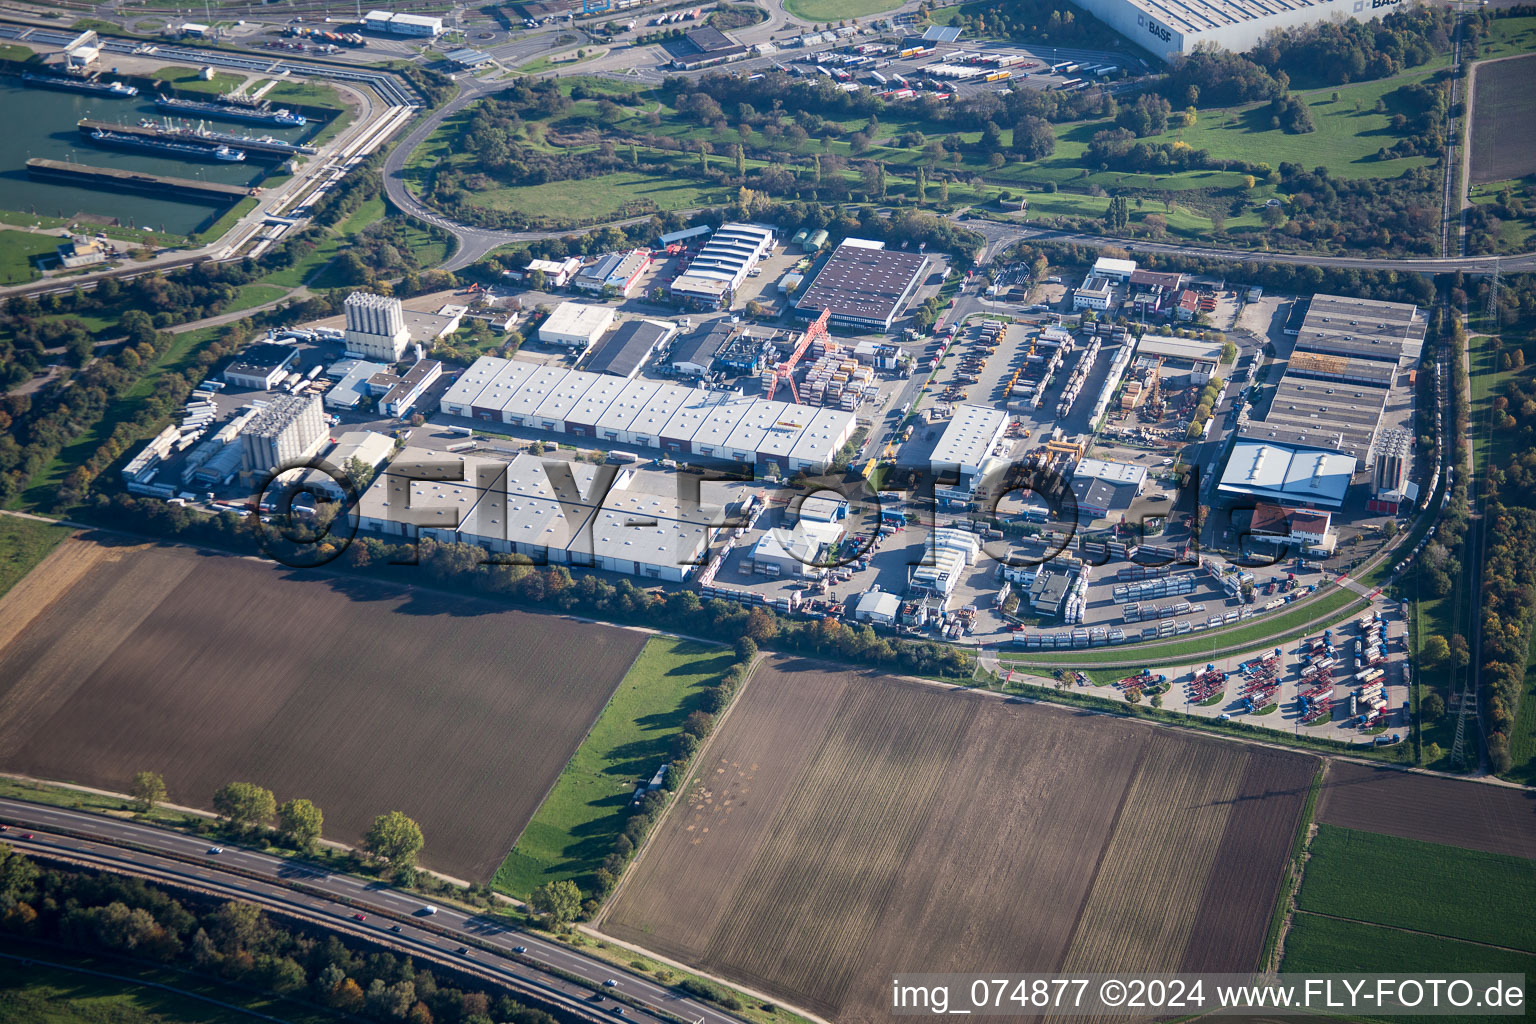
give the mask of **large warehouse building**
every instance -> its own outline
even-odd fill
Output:
[[[921,253],[885,249],[883,242],[851,238],[843,241],[830,257],[796,304],[796,316],[812,321],[830,309],[830,324],[866,331],[889,331],[892,323],[903,311],[923,279],[927,258]]]
[[[1333,510],[1341,507],[1354,472],[1374,467],[1401,366],[1418,361],[1427,326],[1416,305],[1319,294],[1311,299],[1294,347],[1263,419],[1243,423],[1219,485],[1220,493],[1239,499],[1264,498],[1281,504]]]
[[[475,544],[492,552],[523,556],[538,564],[565,564],[677,582],[704,559],[711,528],[725,524],[727,509],[703,503],[691,504],[681,498],[675,474],[634,468],[600,467],[563,461],[549,465],[539,457],[520,455],[509,462],[472,456],[451,456],[463,465],[457,480],[444,479],[444,453],[407,447],[371,485],[358,503],[359,529],[388,536]]]
[[[728,308],[735,294],[755,266],[771,252],[775,236],[773,227],[756,224],[727,223],[720,227],[692,260],[687,269],[672,282],[669,291],[674,298],[693,302],[706,309]]]
[[[1342,508],[1357,464],[1352,457],[1334,452],[1315,450],[1299,450],[1291,447],[1239,440],[1234,446],[1220,484],[1220,490],[1226,494],[1293,507],[1298,506],[1332,511]]]
[[[931,455],[931,465],[935,473],[955,473],[958,477],[959,490],[973,489],[988,460],[1002,440],[1009,420],[1007,410],[961,404],[954,407],[952,415]]]
[[[787,473],[825,468],[854,431],[854,413],[751,398],[724,391],[714,391],[486,356],[477,359],[444,394],[440,410],[449,415],[589,439],[592,443],[656,449],[673,456],[759,464],[775,463]]]
[[[1200,43],[1241,53],[1255,47],[1268,32],[1312,24],[1336,18],[1374,19],[1398,7],[1404,0],[1073,0],[1076,4],[1154,55],[1168,61],[1193,52]]]

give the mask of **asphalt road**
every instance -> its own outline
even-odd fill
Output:
[[[598,1019],[616,1019],[613,999],[594,996],[593,989],[540,969],[544,965],[599,985],[610,978],[619,982],[615,989],[647,1009],[626,1008],[625,1018],[647,1024],[662,1024],[677,1017],[703,1024],[741,1024],[739,1018],[691,999],[644,978],[491,919],[443,907],[434,915],[425,915],[423,898],[384,885],[228,845],[218,855],[209,855],[209,840],[110,817],[0,798],[0,821],[11,826],[0,837],[20,850],[43,857],[65,857],[116,871],[150,876],[297,913],[334,930],[350,932],[416,956],[445,961],[524,994],[533,994]],[[467,957],[456,952],[464,945],[472,950]],[[524,956],[511,953],[518,946],[527,948]]]
[[[1024,240],[1065,242],[1094,248],[1122,248],[1137,253],[1156,253],[1248,263],[1274,263],[1429,273],[1447,273],[1459,270],[1468,273],[1491,273],[1496,263],[1506,272],[1536,271],[1536,252],[1499,256],[1435,258],[1382,258],[1305,253],[1259,252],[1082,234],[1056,229],[1044,229],[984,220],[968,220],[964,226],[986,238],[990,248]]]

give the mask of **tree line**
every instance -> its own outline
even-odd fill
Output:
[[[718,599],[703,600],[695,590],[647,590],[622,577],[614,584],[592,573],[573,574],[567,567],[494,562],[483,548],[463,543],[440,543],[426,537],[415,543],[391,543],[371,536],[354,537],[336,562],[339,568],[394,580],[451,583],[456,590],[476,593],[543,610],[576,611],[617,622],[652,626],[733,644],[746,635],[766,649],[856,663],[886,671],[945,678],[967,679],[975,672],[974,654],[949,643],[882,636],[865,625],[853,626],[838,620],[795,618]],[[96,496],[92,505],[79,510],[80,517],[237,551],[279,550],[284,540],[253,516],[242,518],[230,512],[211,516],[160,501],[121,493]],[[336,555],[327,540],[312,550],[323,558]]]
[[[104,953],[162,965],[279,996],[302,1005],[325,1008],[351,1019],[390,1024],[551,1024],[571,1018],[527,1006],[466,975],[418,966],[414,960],[294,919],[266,913],[254,905],[165,888],[137,878],[44,866],[0,843],[0,930],[18,940],[54,943],[84,953]]]
[[[686,782],[697,752],[713,731],[718,715],[724,713],[745,681],[759,649],[755,637],[768,641],[777,635],[778,624],[766,609],[756,608],[747,614],[742,634],[734,643],[735,662],[704,692],[705,708],[691,712],[671,742],[671,757],[660,789],[649,792],[639,801],[624,808],[625,824],[601,864],[591,875],[591,890],[585,893],[573,879],[543,883],[530,894],[529,906],[558,931],[579,917],[592,917],[617,884],[625,868],[666,811],[670,794]],[[715,1000],[729,1005],[735,998],[716,993]]]
[[[1523,372],[1526,361],[1523,345],[1536,335],[1536,274],[1504,276],[1495,302],[1502,332],[1485,343],[1493,349],[1496,369],[1515,372],[1491,402],[1493,438],[1507,443],[1493,445],[1492,452],[1506,454],[1488,467],[1483,529],[1487,531],[1479,600],[1481,660],[1478,670],[1485,702],[1488,754],[1495,772],[1508,773],[1514,765],[1515,743],[1529,746],[1530,736],[1516,737],[1515,728],[1522,701],[1533,699],[1526,685],[1526,664],[1536,623],[1536,564],[1530,554],[1536,550],[1536,380]],[[1486,302],[1489,282],[1479,285]]]
[[[308,798],[292,798],[278,805],[274,792],[254,783],[239,781],[225,784],[213,794],[211,804],[223,829],[232,837],[263,842],[273,836],[298,852],[312,852],[323,832],[323,811]],[[376,867],[381,867],[400,884],[413,885],[416,860],[425,844],[419,824],[398,810],[376,816],[361,846]],[[136,773],[129,788],[137,812],[149,813],[167,800],[168,790],[161,774],[147,770]]]

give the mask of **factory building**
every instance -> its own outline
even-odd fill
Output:
[[[854,413],[743,397],[729,392],[711,391],[486,356],[476,360],[445,393],[439,408],[448,415],[585,438],[594,443],[657,449],[670,455],[751,464],[776,463],[785,473],[825,468],[853,432]]]
[[[1404,0],[1080,0],[1079,5],[1128,39],[1160,59],[1170,62],[1202,45],[1237,52],[1251,50],[1266,35],[1278,29],[1290,29],[1339,18],[1374,19],[1398,7]]]
[[[1126,511],[1145,488],[1148,473],[1144,467],[1106,460],[1084,458],[1079,461],[1073,472],[1072,489],[1077,501],[1080,522],[1087,522]]]
[[[753,268],[771,251],[775,235],[772,227],[766,225],[727,223],[720,227],[692,260],[687,269],[672,282],[669,291],[674,298],[692,302],[704,308],[715,309],[728,308],[736,292]]]
[[[370,486],[358,504],[359,530],[391,537],[429,537],[438,541],[474,544],[494,553],[522,556],[538,564],[558,564],[589,568],[680,583],[705,556],[711,529],[725,524],[728,508],[691,504],[682,498],[675,474],[632,467],[594,466],[521,455],[509,462],[408,448]],[[458,476],[443,480],[445,463],[457,461]]]
[[[669,49],[673,56],[673,65],[680,70],[693,70],[745,56],[748,48],[713,27],[705,26],[686,31],[682,39]]]
[[[345,348],[347,356],[389,363],[397,362],[402,358],[412,335],[406,324],[403,308],[399,299],[358,291],[350,294],[345,301]]]
[[[651,258],[648,250],[637,249],[624,253],[612,253],[602,257],[593,264],[579,271],[571,283],[580,290],[601,294],[612,287],[619,295],[630,296],[640,277],[651,264]]]
[[[956,473],[959,477],[959,487],[963,490],[972,489],[993,451],[1002,440],[1009,418],[1005,409],[960,404],[953,407],[953,414],[931,456],[932,469],[937,473]]]
[[[241,435],[243,473],[258,476],[284,465],[305,460],[316,453],[327,438],[326,424],[319,395],[281,395],[266,404],[246,426]]]
[[[1199,362],[1218,362],[1222,346],[1222,342],[1149,334],[1141,338],[1137,353],[1144,358],[1158,358],[1184,367]]]
[[[1400,365],[1418,360],[1427,326],[1416,305],[1319,294],[1311,299],[1296,331],[1297,341],[1263,420],[1243,424],[1238,431],[1238,448],[1249,446],[1248,463],[1264,462],[1255,453],[1289,451],[1294,458],[1314,459],[1319,451],[1348,461],[1351,470],[1373,468],[1383,450],[1379,435]],[[1388,479],[1377,477],[1372,493],[1373,510],[1394,509],[1406,491],[1407,450],[1387,472]],[[1252,493],[1235,447],[1220,487],[1227,494]],[[1337,508],[1310,500],[1307,495],[1288,484],[1276,501]],[[1274,455],[1260,476],[1273,476],[1279,458]],[[1326,485],[1332,489],[1341,461],[1328,470]]]
[[[323,457],[325,469],[294,470],[282,475],[281,480],[285,483],[291,482],[308,493],[321,495],[331,500],[340,501],[347,499],[346,492],[338,478],[346,478],[355,460],[371,474],[391,456],[395,449],[395,440],[388,435],[370,431],[347,431],[338,437],[336,443]],[[360,484],[360,480],[353,479],[354,484]]]
[[[1312,297],[1297,333],[1296,351],[1356,359],[1385,361],[1410,366],[1418,361],[1428,324],[1416,305],[1320,294]]]
[[[342,359],[327,368],[325,375],[337,381],[324,395],[324,405],[328,408],[340,410],[354,409],[372,397],[367,383],[377,375],[387,373],[389,369],[387,364],[354,359]]]
[[[859,596],[853,615],[857,621],[870,623],[876,625],[890,627],[895,625],[900,608],[901,602],[898,596],[892,593],[878,590],[870,590]]]
[[[981,539],[973,532],[950,528],[936,529],[932,536],[930,549],[925,563],[914,567],[909,571],[908,588],[912,595],[937,597],[946,607],[956,587],[964,575],[967,567],[975,562],[981,552]]]
[[[844,529],[836,523],[801,519],[789,527],[775,527],[764,532],[754,545],[748,557],[754,572],[775,577],[800,577],[824,575],[829,553],[842,538]]]
[[[535,272],[544,273],[544,287],[562,288],[569,283],[582,268],[582,260],[577,257],[569,257],[561,261],[538,259],[530,260],[521,271],[509,270],[504,272],[504,276],[516,281],[529,281]]]
[[[575,350],[578,357],[586,353],[601,335],[609,329],[616,317],[613,308],[586,305],[573,302],[561,302],[538,329],[539,340],[545,344],[561,346]]]
[[[1106,257],[1101,257],[1096,260],[1092,272],[1093,276],[1101,278],[1118,283],[1128,283],[1137,270],[1136,261]]]
[[[255,390],[267,390],[287,376],[299,353],[294,346],[262,342],[247,346],[223,372],[223,381],[233,387]]]
[[[589,371],[632,379],[656,351],[672,337],[676,329],[670,322],[647,320],[631,320],[621,325],[601,340],[584,368]]]
[[[1291,507],[1301,507],[1337,511],[1344,503],[1357,463],[1353,457],[1335,451],[1297,448],[1248,440],[1240,437],[1235,443],[1218,486],[1218,492],[1230,498],[1261,501]]]
[[[1107,279],[1090,273],[1079,287],[1073,290],[1073,310],[1082,310],[1107,311],[1113,295],[1113,284]]]
[[[1294,351],[1288,361],[1285,377],[1292,378],[1323,380],[1389,390],[1396,382],[1397,365],[1395,361],[1365,359],[1306,351]]]
[[[1370,463],[1377,433],[1380,427],[1389,395],[1388,389],[1296,378],[1287,372],[1277,385],[1269,410],[1258,428],[1277,432],[1283,437],[1288,430],[1294,433],[1315,433],[1336,439],[1326,447],[1350,456],[1364,467]]]
[[[825,311],[830,310],[829,324],[865,331],[889,332],[892,323],[903,311],[922,281],[926,270],[927,257],[920,253],[885,249],[884,242],[850,238],[840,244],[796,303],[796,314],[800,319],[815,320]]]
[[[422,359],[418,361],[402,376],[387,371],[374,374],[368,381],[369,392],[379,397],[378,409],[385,414],[398,418],[404,418],[427,390],[442,375],[443,365],[435,360]]]
[[[667,365],[673,373],[687,377],[701,377],[709,373],[717,354],[728,342],[736,329],[725,319],[719,319],[704,324],[675,343],[667,358]]]

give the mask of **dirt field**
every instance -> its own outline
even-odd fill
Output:
[[[1536,858],[1536,793],[1527,790],[1454,780],[1337,761],[1329,768],[1316,816],[1323,823],[1489,852]]]
[[[843,1023],[888,1019],[884,1004],[891,978],[901,972],[1052,971],[1090,964],[1096,969],[1245,970],[1256,964],[1279,875],[1317,761],[1304,755],[1264,750],[1050,706],[1011,705],[982,694],[846,672],[792,658],[763,665],[700,761],[686,793],[635,867],[601,928],[615,936],[698,965]]]
[[[172,801],[207,807],[216,788],[231,780],[253,781],[273,789],[279,800],[305,795],[323,807],[326,837],[355,843],[375,814],[398,808],[421,822],[427,841],[423,864],[477,881],[489,878],[639,651],[645,637],[639,633],[508,611],[492,605],[170,547],[111,547],[70,539],[40,569],[65,571],[72,581],[27,623],[18,623],[15,600],[47,589],[37,572],[0,603],[0,626],[12,639],[0,653],[0,769],[122,790],[140,768],[163,773]]]
[[[1476,69],[1472,125],[1470,179],[1473,184],[1503,181],[1536,173],[1536,91],[1531,88],[1530,81],[1536,74],[1536,53],[1515,58],[1496,61]]]

